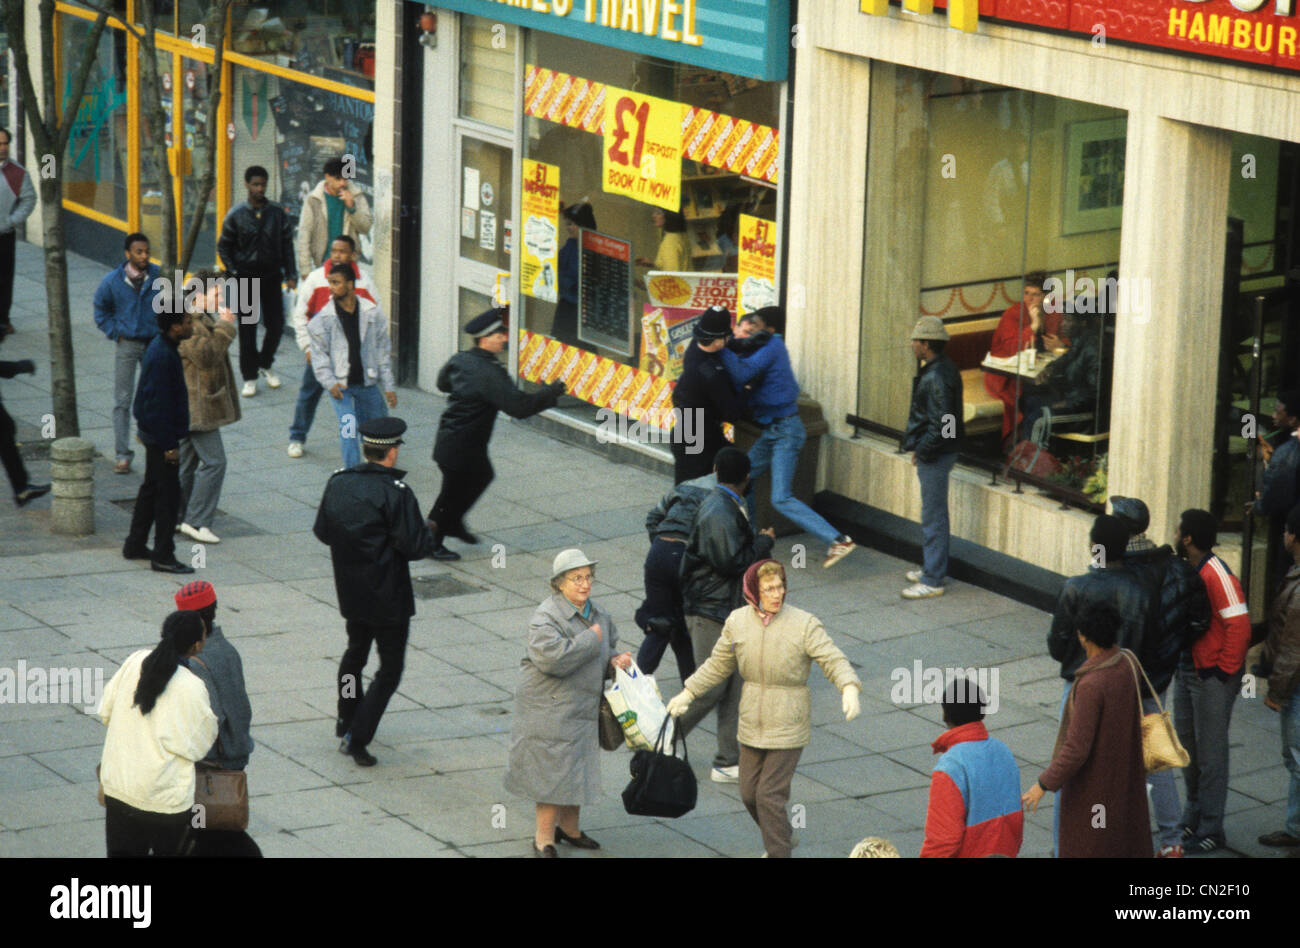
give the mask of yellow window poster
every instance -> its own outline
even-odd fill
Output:
[[[606,87],[602,183],[604,192],[620,194],[638,201],[674,211],[680,210],[681,193],[682,122],[686,105],[613,87]]]
[[[528,159],[523,159],[523,177],[522,212],[523,218],[522,289],[524,294],[553,304],[558,298],[558,229],[560,167]]]
[[[738,287],[737,314],[742,315],[778,303],[775,281],[776,239],[775,223],[767,220],[742,214],[739,218]]]

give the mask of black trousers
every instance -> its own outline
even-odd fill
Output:
[[[442,488],[428,516],[437,524],[436,539],[440,542],[446,534],[465,530],[464,517],[487,489],[494,477],[494,471],[489,460],[485,457],[467,467],[449,468],[440,463],[439,468],[442,474]]]
[[[125,858],[151,856],[182,856],[186,847],[192,815],[189,810],[173,814],[162,814],[140,810],[107,795],[105,824],[107,856],[111,858]]]
[[[715,457],[722,448],[731,445],[723,436],[720,423],[712,422],[694,427],[692,432],[695,443],[687,444],[682,440],[684,424],[680,419],[672,434],[673,438],[670,442],[670,450],[674,459],[674,485],[713,473]]]
[[[372,623],[351,619],[346,621],[348,644],[340,663],[338,678],[338,719],[351,734],[352,749],[364,749],[373,738],[388,703],[400,683],[409,631],[409,617],[398,623]],[[361,675],[368,658],[372,641],[377,645],[379,665],[368,690],[363,689]]]
[[[0,402],[0,457],[14,493],[18,494],[27,488],[29,482],[27,471],[16,446],[16,425]]]
[[[197,858],[260,858],[264,855],[254,840],[245,832],[228,831],[204,829],[192,829],[190,836],[188,855]]]
[[[15,259],[16,231],[11,230],[7,233],[0,234],[0,325],[9,324],[15,269]]]
[[[146,445],[146,468],[143,482],[137,495],[126,545],[135,551],[147,547],[151,525],[154,531],[153,562],[170,563],[175,558],[174,533],[179,513],[180,494],[179,463],[165,461],[163,450],[154,445]]]
[[[692,641],[686,631],[683,603],[678,572],[687,544],[657,537],[652,543],[644,564],[645,599],[634,617],[638,626],[645,631],[645,637],[636,657],[637,666],[648,675],[655,672],[667,647],[671,644],[683,682],[696,670]]]
[[[284,325],[283,298],[281,294],[281,280],[278,273],[267,275],[240,275],[241,281],[257,280],[258,291],[253,301],[253,313],[237,313],[238,325],[240,373],[244,381],[256,380],[259,369],[270,369],[283,333]],[[257,343],[257,327],[259,319],[266,329],[260,352]]]

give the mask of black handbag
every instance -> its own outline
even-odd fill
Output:
[[[680,729],[675,726],[671,747],[668,753],[664,753],[664,742],[670,718],[666,717],[660,730],[653,751],[639,750],[634,753],[630,763],[631,780],[621,795],[626,812],[633,815],[674,818],[684,815],[695,807],[697,799],[697,783],[690,766],[685,739],[680,737],[684,756],[678,759],[675,755]]]

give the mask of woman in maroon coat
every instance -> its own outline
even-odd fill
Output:
[[[1122,619],[1110,603],[1093,603],[1080,615],[1077,633],[1088,658],[1077,671],[1064,712],[1051,763],[1021,800],[1034,811],[1045,792],[1059,791],[1060,823],[1060,858],[1149,858],[1153,856],[1147,799],[1136,673],[1130,653],[1115,646]]]

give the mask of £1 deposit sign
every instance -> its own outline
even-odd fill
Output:
[[[605,106],[603,163],[603,190],[674,211],[680,210],[681,195],[682,120],[685,106],[679,103],[608,86]]]

